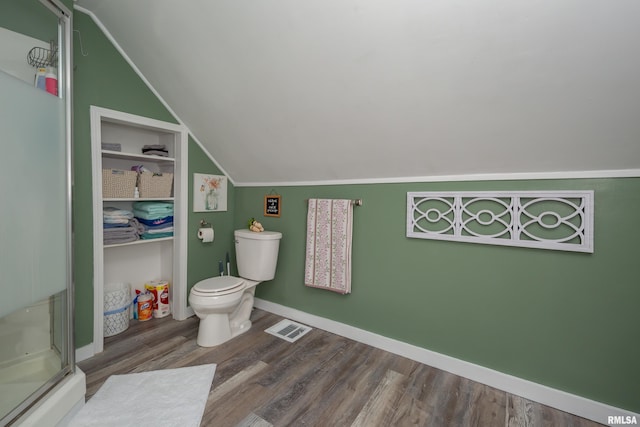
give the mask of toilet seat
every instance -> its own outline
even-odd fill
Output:
[[[200,281],[192,288],[191,292],[197,295],[206,296],[220,296],[230,294],[244,290],[246,285],[243,279],[231,276],[219,276]]]

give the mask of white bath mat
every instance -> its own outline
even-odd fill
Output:
[[[142,426],[199,427],[202,418],[216,368],[216,363],[198,366],[111,376],[70,422],[69,427],[83,427],[96,426],[107,427]]]
[[[285,319],[272,326],[264,331],[268,333],[283,339],[289,342],[294,342],[303,336],[307,333],[313,329],[308,326],[304,325],[292,321],[287,319]]]

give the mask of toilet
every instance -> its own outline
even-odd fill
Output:
[[[253,306],[256,285],[264,281],[272,280],[275,275],[280,240],[283,234],[274,231],[254,232],[247,229],[234,230],[237,270],[240,277],[228,276],[219,276],[205,279],[195,284],[189,293],[189,303],[200,321],[196,344],[203,347],[211,347],[219,345],[240,334],[250,329],[251,325],[250,316]]]

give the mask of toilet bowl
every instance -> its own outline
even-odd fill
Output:
[[[189,302],[197,316],[201,319],[198,332],[197,343],[201,346],[208,347],[215,346],[230,339],[233,335],[229,319],[230,315],[239,304],[246,286],[243,280],[232,276],[222,276],[206,279],[197,283],[191,290],[189,297]]]
[[[200,321],[196,344],[205,347],[211,347],[219,345],[251,328],[250,315],[253,307],[255,288],[260,282],[274,279],[280,240],[282,235],[278,232],[269,232],[255,233],[248,230],[235,230],[235,241],[236,255],[239,277],[229,276],[221,276],[208,278],[196,283],[191,290],[189,296],[189,303]]]

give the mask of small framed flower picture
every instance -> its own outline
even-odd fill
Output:
[[[204,174],[194,173],[194,185],[193,212],[204,212],[227,211],[227,180],[226,176]]]

